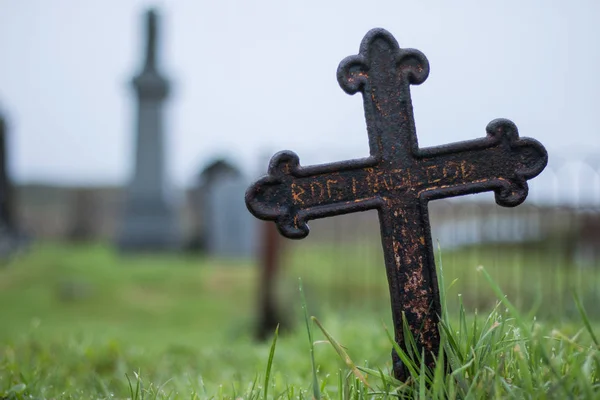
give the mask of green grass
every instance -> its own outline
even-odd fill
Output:
[[[449,280],[457,280],[453,287],[453,293],[461,296],[467,310],[491,311],[497,301],[485,279],[475,271],[480,266],[484,266],[493,279],[514,304],[521,310],[534,312],[539,318],[560,324],[565,320],[580,322],[579,313],[572,299],[571,291],[580,292],[582,303],[593,318],[600,320],[600,269],[600,265],[583,268],[572,264],[564,255],[561,247],[553,243],[545,243],[540,246],[531,248],[507,245],[478,246],[444,253],[443,258],[446,274]],[[289,260],[288,288],[292,288],[297,276],[302,276],[310,298],[316,299],[319,304],[326,303],[339,310],[349,306],[365,306],[377,308],[389,301],[382,251],[377,238],[359,243],[339,244],[335,247],[312,242],[310,247],[301,242],[292,242],[290,251],[295,255]],[[458,302],[452,300],[449,305],[450,314],[458,313]]]
[[[280,286],[280,304],[294,328],[280,331],[270,343],[257,344],[252,340],[257,272],[250,262],[227,262],[198,257],[170,256],[120,257],[102,245],[76,247],[61,245],[41,245],[0,272],[0,398],[265,398],[386,398],[592,398],[600,396],[600,355],[594,332],[598,324],[586,318],[589,302],[562,295],[579,318],[566,323],[534,319],[528,307],[514,306],[515,295],[500,292],[511,277],[499,274],[495,264],[485,269],[476,270],[478,263],[470,262],[470,254],[445,254],[444,306],[450,309],[441,323],[445,361],[451,366],[451,374],[423,370],[417,355],[411,369],[414,375],[408,384],[395,381],[390,375],[390,344],[385,326],[391,327],[385,274],[377,261],[370,265],[363,259],[364,249],[349,247],[341,253],[313,247],[310,252],[294,247]],[[478,290],[487,295],[485,302],[464,296],[470,286],[459,281],[450,283],[456,275],[478,280]],[[297,284],[300,275],[306,300],[302,300]],[[528,271],[539,271],[544,265],[531,262]],[[537,289],[540,298],[553,294]],[[483,311],[480,307],[490,303],[494,308]],[[595,272],[582,280],[598,279]]]

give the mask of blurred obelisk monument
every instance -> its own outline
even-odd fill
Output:
[[[163,103],[169,92],[169,82],[157,71],[157,14],[153,9],[146,12],[146,48],[145,61],[141,73],[133,79],[133,84],[138,100],[135,164],[132,180],[129,184],[121,230],[117,239],[119,248],[124,251],[149,250],[165,250],[175,248],[179,243],[179,236],[176,212],[167,195],[163,138]]]
[[[8,128],[5,120],[0,113],[0,262],[5,261],[12,257],[16,252],[26,247],[31,239],[18,227],[14,204],[13,188],[8,171],[8,153],[6,136]]]

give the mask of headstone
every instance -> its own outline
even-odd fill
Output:
[[[199,175],[198,179],[200,186],[207,188],[216,182],[228,179],[237,179],[242,177],[241,172],[234,166],[221,157],[206,166]]]
[[[362,93],[371,155],[367,158],[315,166],[302,167],[296,154],[290,151],[279,152],[271,160],[267,175],[251,186],[246,193],[246,202],[249,210],[258,218],[275,221],[280,232],[286,237],[298,239],[306,237],[309,232],[307,220],[373,209],[378,209],[383,249],[390,292],[396,343],[406,351],[403,328],[403,315],[420,352],[425,352],[425,365],[433,369],[440,344],[438,325],[441,309],[428,214],[428,201],[436,199],[494,190],[497,204],[509,207],[517,206],[525,200],[528,192],[527,180],[538,175],[547,165],[547,152],[540,143],[532,139],[520,138],[515,124],[505,119],[494,120],[487,125],[485,138],[429,148],[418,148],[409,85],[425,82],[429,72],[428,60],[421,52],[413,49],[401,49],[393,36],[381,28],[368,32],[361,44],[359,54],[348,57],[340,63],[337,73],[339,85],[349,94]],[[395,377],[404,381],[410,376],[394,350],[392,356]]]
[[[4,261],[8,259],[19,250],[27,245],[29,240],[27,236],[21,231],[17,225],[14,207],[13,189],[8,172],[8,155],[6,143],[7,129],[7,125],[5,120],[0,114],[0,260]]]
[[[210,217],[212,210],[207,204],[210,191],[216,182],[226,180],[236,180],[241,178],[241,174],[237,168],[230,164],[225,159],[219,158],[211,162],[198,173],[195,184],[191,192],[191,201],[192,219],[191,236],[187,245],[188,250],[195,251],[200,250],[207,251],[206,237],[211,234],[206,222]]]
[[[134,78],[133,83],[138,99],[137,132],[136,141],[135,171],[128,190],[123,225],[118,237],[118,247],[123,250],[152,250],[171,249],[179,245],[179,236],[176,212],[167,194],[167,182],[165,172],[165,160],[163,144],[163,103],[169,92],[169,82],[157,71],[157,14],[151,9],[146,15],[146,28],[147,42],[145,62],[141,73]]]
[[[571,241],[573,249],[571,262],[579,267],[586,267],[588,268],[600,266],[600,216],[596,212],[592,213],[587,213],[580,216],[573,238],[565,238],[566,243]]]
[[[205,245],[204,240],[203,227],[204,223],[202,187],[196,183],[188,190],[186,198],[189,212],[189,218],[187,218],[188,229],[186,237],[185,250],[189,252],[198,252],[204,249]]]
[[[204,217],[203,236],[207,254],[217,257],[226,258],[252,258],[256,255],[257,234],[258,222],[248,214],[244,202],[244,194],[248,183],[235,168],[221,159],[207,167],[202,175],[204,183],[202,187]]]
[[[86,188],[77,188],[71,193],[72,201],[70,209],[70,215],[71,225],[67,234],[68,239],[75,242],[83,242],[92,240],[95,235],[96,211],[98,208],[97,200],[92,189]]]

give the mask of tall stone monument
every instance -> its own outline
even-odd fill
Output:
[[[135,167],[132,181],[129,185],[122,228],[118,237],[118,247],[125,251],[150,250],[163,250],[172,249],[179,245],[179,235],[176,212],[167,195],[163,141],[163,103],[169,92],[169,82],[157,70],[157,13],[153,10],[146,12],[146,50],[145,61],[141,73],[133,79],[133,86],[137,94],[138,105]]]
[[[13,192],[9,180],[7,168],[6,135],[6,123],[3,117],[0,114],[0,225],[6,229],[12,231],[14,227],[14,220],[12,210],[12,198]]]
[[[8,171],[8,158],[6,140],[7,125],[4,118],[0,114],[0,261],[4,261],[8,259],[18,251],[27,246],[29,239],[18,227],[14,213],[13,190]]]

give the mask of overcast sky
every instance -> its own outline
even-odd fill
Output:
[[[282,149],[295,150],[304,164],[367,156],[368,150],[361,96],[348,96],[338,87],[335,74],[338,63],[346,56],[357,53],[362,36],[374,26],[388,29],[403,47],[419,48],[428,58],[432,69],[427,82],[411,89],[420,146],[430,146],[484,136],[487,123],[498,116],[514,120],[523,136],[535,137],[548,147],[552,161],[569,150],[600,154],[600,128],[597,122],[600,109],[600,2],[592,0],[566,1],[537,0],[469,1],[246,0],[193,1],[73,0],[0,0],[0,107],[11,123],[10,168],[20,182],[37,181],[68,183],[126,183],[132,166],[135,103],[129,81],[141,66],[143,39],[142,12],[153,4],[160,10],[160,54],[163,70],[173,81],[174,89],[167,106],[166,148],[169,173],[177,186],[189,184],[200,167],[216,155],[227,155],[254,174],[266,155]]]

